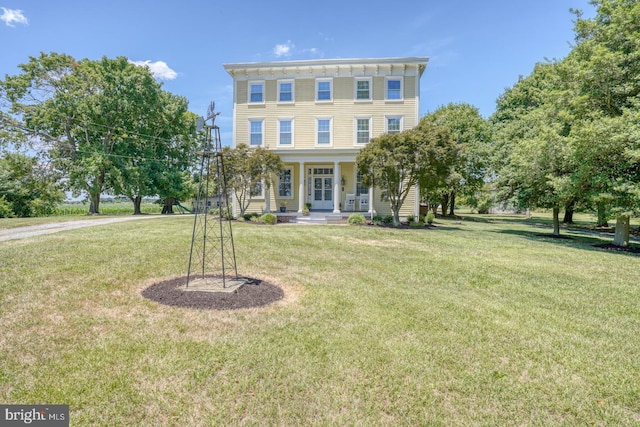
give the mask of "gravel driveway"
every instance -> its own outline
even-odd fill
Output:
[[[25,238],[54,233],[62,231],[107,224],[126,221],[159,218],[166,218],[166,215],[142,215],[140,216],[132,216],[114,217],[90,219],[74,221],[51,223],[39,225],[29,226],[0,230],[0,242],[3,241]]]

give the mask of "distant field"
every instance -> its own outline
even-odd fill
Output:
[[[0,403],[69,403],[72,425],[538,425],[599,425],[634,426],[640,424],[640,257],[593,248],[601,240],[569,233],[570,239],[545,238],[547,231],[525,224],[500,221],[436,220],[437,228],[403,230],[362,226],[322,226],[233,224],[240,273],[270,281],[285,289],[286,299],[267,309],[226,312],[197,311],[167,307],[142,298],[139,292],[157,279],[186,274],[193,216],[119,223],[0,243]]]
[[[134,210],[133,203],[127,202],[102,202],[100,205],[100,213],[106,215],[122,215],[133,214]],[[71,215],[75,216],[80,215],[86,215],[89,210],[89,203],[62,203],[56,210],[53,216],[64,216]],[[161,213],[162,209],[162,205],[155,203],[141,203],[141,211],[146,214]]]

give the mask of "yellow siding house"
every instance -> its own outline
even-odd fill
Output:
[[[370,214],[387,215],[391,213],[388,202],[381,200],[381,190],[363,186],[355,165],[356,155],[371,139],[384,133],[398,132],[415,127],[419,122],[420,79],[428,63],[428,57],[407,57],[403,58],[357,59],[341,59],[225,64],[225,68],[234,80],[233,146],[243,143],[251,147],[264,147],[279,155],[286,167],[275,180],[270,190],[257,189],[248,212],[268,212],[278,210],[279,206],[286,205],[287,211],[300,213],[308,202],[312,210],[336,213],[358,211]],[[418,188],[407,197],[400,216],[419,215]]]

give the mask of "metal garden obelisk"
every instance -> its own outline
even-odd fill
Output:
[[[206,137],[202,150],[199,154],[201,158],[197,199],[194,208],[195,215],[193,229],[186,288],[192,290],[214,291],[237,289],[245,282],[238,278],[231,222],[232,217],[226,183],[219,127],[215,123],[215,119],[220,113],[215,112],[215,105],[213,101],[209,106],[206,119],[199,119],[198,127],[204,127]]]

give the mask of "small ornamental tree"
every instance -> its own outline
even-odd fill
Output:
[[[371,140],[369,144],[359,152],[356,160],[358,169],[362,175],[364,185],[370,186],[374,185],[382,190],[382,196],[388,201],[393,214],[393,222],[397,227],[400,223],[399,212],[410,190],[433,179],[438,179],[449,172],[448,162],[450,162],[456,149],[448,131],[429,123],[425,123],[416,128],[396,134],[384,134]]]
[[[245,144],[240,144],[235,148],[224,147],[224,159],[225,175],[227,182],[227,189],[234,194],[240,210],[239,216],[243,216],[250,204],[253,197],[254,189],[263,185],[267,190],[271,187],[273,176],[281,171],[283,167],[282,162],[278,155],[262,147],[254,148],[250,148]]]

